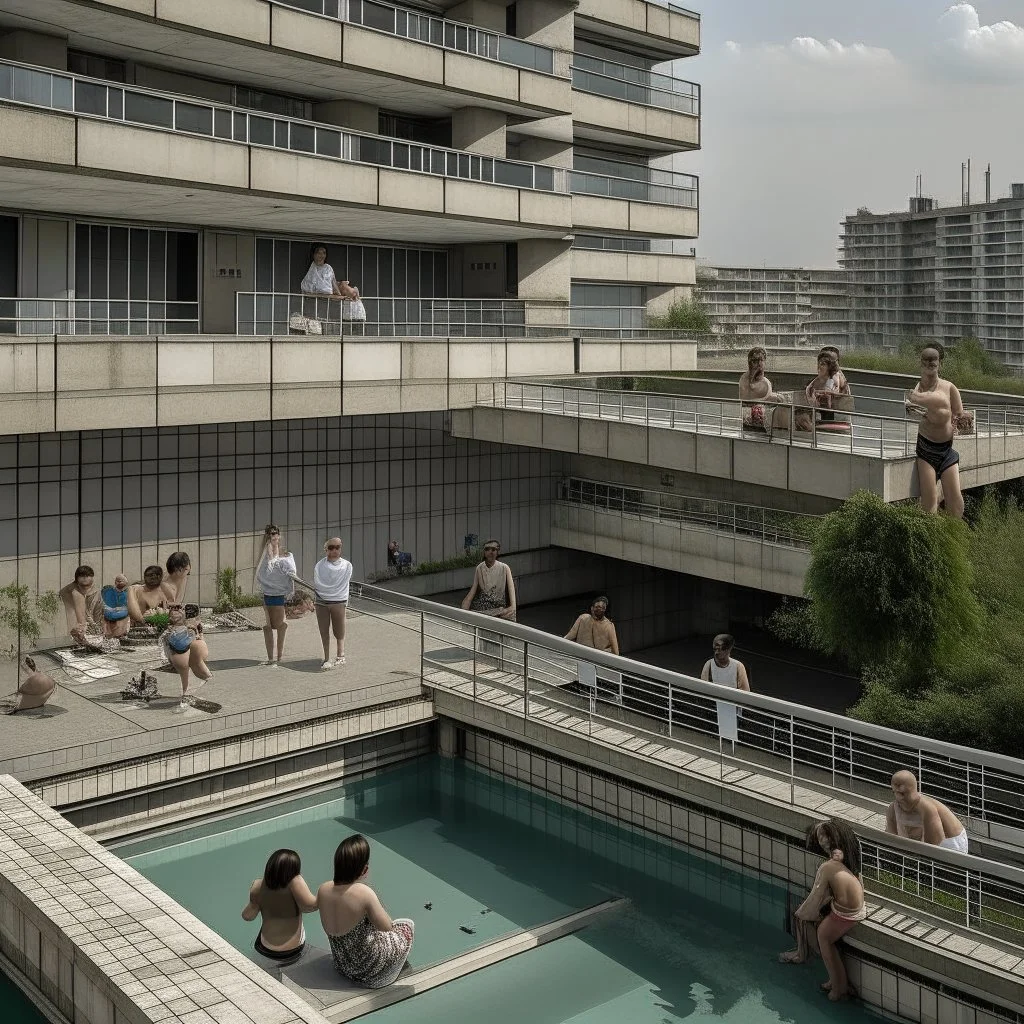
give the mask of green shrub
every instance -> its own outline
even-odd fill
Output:
[[[243,593],[238,585],[237,570],[233,567],[224,567],[217,571],[217,597],[212,610],[216,613],[224,613],[242,608],[255,607],[262,604],[262,596]]]
[[[51,590],[32,596],[28,586],[13,582],[0,588],[0,628],[15,635],[8,653],[11,658],[18,657],[22,648],[31,649],[37,645],[42,633],[42,625],[53,620],[58,610],[59,604],[58,596]]]
[[[662,315],[648,316],[646,325],[652,329],[675,330],[707,334],[712,332],[712,320],[700,298],[695,294],[692,298],[676,300]]]

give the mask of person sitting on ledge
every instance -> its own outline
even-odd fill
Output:
[[[7,714],[13,714],[19,711],[38,709],[44,706],[56,693],[57,685],[52,677],[38,669],[32,657],[25,657],[22,668],[30,673],[21,682],[16,692],[13,705],[3,711]]]
[[[817,869],[810,894],[792,915],[797,947],[778,956],[781,963],[802,963],[818,952],[825,963],[830,979],[821,986],[832,1001],[846,1000],[853,993],[837,945],[838,940],[866,916],[863,885],[861,881],[861,850],[859,841],[848,824],[832,817],[808,829],[807,848],[827,859]]]
[[[168,607],[169,623],[161,638],[171,666],[178,672],[181,682],[180,710],[184,710],[195,703],[194,692],[213,679],[213,674],[208,665],[209,649],[202,635],[203,627],[198,618],[199,610],[197,606],[174,604]],[[190,688],[190,672],[195,672],[198,683]]]
[[[59,596],[65,608],[69,634],[76,643],[99,647],[100,641],[98,636],[91,640],[87,638],[91,627],[97,634],[103,618],[103,606],[100,592],[94,587],[95,577],[93,568],[88,565],[81,565],[76,568],[73,581],[64,586],[59,592]]]
[[[166,574],[162,583],[162,588],[168,604],[175,603],[184,603],[186,595],[188,580],[191,570],[190,558],[187,553],[180,551],[171,554],[168,558],[166,564]]]
[[[743,404],[742,415],[743,427],[750,429],[773,429],[788,430],[790,422],[790,405],[793,397],[788,393],[777,393],[773,391],[771,381],[765,376],[766,350],[760,346],[755,346],[748,351],[748,370],[739,378],[739,398]],[[773,410],[766,410],[766,404],[781,406]]]
[[[954,813],[944,803],[920,793],[916,776],[908,770],[901,770],[892,775],[891,786],[895,799],[889,806],[886,813],[886,832],[963,853],[968,853],[968,837],[966,829]]]
[[[163,571],[159,565],[150,565],[144,570],[142,583],[134,583],[128,590],[128,609],[132,625],[143,625],[149,613],[163,609],[166,604],[166,596],[162,587]]]
[[[280,849],[271,854],[266,863],[263,878],[254,880],[249,893],[249,901],[241,913],[244,921],[252,921],[261,916],[261,927],[254,944],[255,951],[278,967],[288,966],[298,960],[305,948],[306,938],[301,915],[317,910],[318,903],[301,874],[301,859],[294,850]]]
[[[371,988],[384,988],[396,981],[405,964],[414,940],[414,922],[409,919],[392,919],[371,887],[365,881],[369,870],[370,848],[365,836],[356,833],[342,841],[334,855],[334,880],[320,885],[317,896],[321,922],[328,939],[336,969],[355,984]]]
[[[103,626],[104,648],[115,651],[120,649],[120,639],[127,635],[130,625],[130,617],[128,607],[128,598],[129,582],[127,577],[119,573],[114,579],[113,585],[104,586],[101,591],[103,610]]]
[[[601,595],[592,602],[589,613],[583,613],[575,621],[569,632],[565,635],[565,639],[599,650],[619,655],[619,648],[615,626],[607,616],[608,598]]]

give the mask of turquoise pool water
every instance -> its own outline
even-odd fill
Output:
[[[443,1019],[450,1024],[477,1023],[485,1012],[489,1024],[567,1024],[659,1024],[686,1019],[756,1024],[826,1024],[879,1019],[859,1006],[832,1006],[818,990],[824,968],[781,967],[774,955],[791,944],[784,930],[784,889],[569,808],[463,763],[429,758],[331,792],[116,849],[119,854],[242,951],[250,953],[256,926],[240,920],[248,889],[272,850],[285,845],[301,852],[305,877],[313,889],[329,876],[334,848],[347,835],[359,830],[371,838],[371,881],[394,916],[414,917],[418,929],[411,959],[414,968],[447,958],[515,929],[536,925],[617,896],[629,897],[629,908],[598,919],[594,926],[374,1014],[381,1024]],[[327,947],[315,914],[305,918],[309,942]]]
[[[0,971],[0,1019],[5,1024],[45,1024],[46,1020],[26,998],[22,995],[21,991]]]

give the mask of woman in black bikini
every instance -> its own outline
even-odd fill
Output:
[[[908,411],[920,419],[916,449],[921,507],[930,513],[938,509],[938,486],[941,481],[946,514],[963,519],[964,505],[959,476],[959,454],[953,447],[953,439],[958,429],[969,429],[970,414],[965,414],[961,397],[955,385],[938,377],[944,353],[942,346],[935,342],[921,351],[921,378],[915,389],[908,394],[905,403]]]

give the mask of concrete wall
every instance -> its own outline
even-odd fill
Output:
[[[573,248],[570,254],[572,279],[582,281],[598,281],[617,283],[677,286],[693,286],[696,281],[696,257],[687,255],[648,253],[633,253]]]
[[[573,90],[573,118],[583,129],[580,135],[587,136],[589,127],[604,137],[611,131],[622,137],[622,144],[652,142],[662,149],[667,148],[665,143],[672,143],[672,149],[679,151],[698,148],[700,144],[700,116],[598,95],[580,90]]]
[[[688,15],[647,0],[581,0],[577,10],[578,17],[606,29],[609,38],[614,39],[625,29],[632,34],[649,36],[656,47],[677,56],[685,56],[699,50],[701,38],[701,23],[698,15]]]
[[[601,234],[630,232],[650,237],[695,238],[698,234],[698,213],[696,209],[588,195],[575,194],[572,198],[572,223],[575,230]]]

